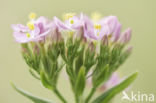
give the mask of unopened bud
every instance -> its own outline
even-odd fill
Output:
[[[63,39],[60,32],[58,31],[60,30],[56,27],[52,36],[52,39],[55,41],[61,41]]]
[[[121,28],[121,24],[118,24],[115,30],[114,29],[113,38],[113,42],[119,41],[118,40],[120,36]]]
[[[102,39],[102,44],[104,45],[108,45],[108,36],[106,34]]]
[[[95,51],[95,46],[93,42],[92,42],[88,45],[88,49],[92,52]]]
[[[121,43],[128,43],[130,41],[131,37],[132,30],[129,28],[123,33],[121,40]]]
[[[132,46],[129,46],[126,51],[126,52],[131,53],[133,48]]]
[[[39,52],[39,48],[36,44],[33,49],[33,53],[39,55],[40,51]]]
[[[22,53],[28,53],[28,50],[26,48],[22,47],[22,51],[21,49]]]

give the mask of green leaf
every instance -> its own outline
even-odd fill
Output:
[[[11,82],[12,87],[19,93],[33,101],[35,103],[54,103],[47,100],[42,99],[38,97],[34,96],[29,93],[28,93],[21,89],[17,87],[12,83]]]
[[[108,103],[114,96],[122,91],[130,85],[136,78],[138,74],[137,72],[133,74],[126,79],[124,81],[110,89],[95,99],[92,103]]]
[[[75,89],[77,95],[81,95],[83,92],[85,85],[85,68],[86,67],[82,66],[79,71],[78,76],[76,80]]]

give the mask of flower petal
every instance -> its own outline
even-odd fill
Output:
[[[69,29],[63,22],[56,17],[54,17],[54,21],[57,26],[62,29]]]

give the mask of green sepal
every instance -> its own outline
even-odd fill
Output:
[[[60,49],[60,53],[62,58],[65,62],[66,63],[67,63],[66,50],[65,52],[66,47],[65,49],[65,43],[64,42],[60,42],[59,45]]]
[[[54,43],[51,45],[49,45],[47,53],[49,58],[53,61],[56,61],[60,53],[59,43],[58,45],[58,43]]]
[[[130,85],[136,78],[138,74],[137,72],[133,74],[126,79],[124,81],[117,85],[113,87],[101,95],[95,99],[92,103],[108,103],[114,96],[122,91]]]
[[[40,77],[41,81],[44,87],[49,89],[52,90],[54,89],[52,85],[51,85],[44,72],[42,71],[41,70]]]
[[[28,43],[20,45],[22,46],[22,55],[25,61],[29,67],[34,69],[35,71],[39,73],[40,63],[41,55],[40,55],[37,53],[33,51],[34,46],[35,45],[31,43],[27,44]]]
[[[87,49],[84,54],[85,54],[84,65],[86,68],[86,72],[85,70],[86,74],[87,74],[91,68],[96,62],[97,61],[95,57],[95,50],[92,50],[92,51],[88,49]]]
[[[34,96],[31,94],[27,92],[26,92],[23,90],[17,87],[12,83],[11,82],[11,86],[19,93],[31,100],[35,103],[54,103],[44,99],[42,99],[39,97]]]

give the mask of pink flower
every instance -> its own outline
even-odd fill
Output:
[[[36,20],[34,20],[34,19],[27,23],[27,26],[20,24],[14,24],[13,23],[12,28],[14,31],[13,35],[16,41],[20,43],[26,43],[32,41],[34,42],[39,41],[44,39],[47,34],[49,34],[50,30],[50,26],[52,26],[52,22],[46,18],[44,17],[40,17]]]
[[[99,21],[95,23],[93,21],[92,22],[90,18],[84,15],[83,16],[84,30],[84,35],[87,39],[88,38],[95,40],[101,40],[102,39],[104,35],[106,35],[110,34],[110,31],[108,25],[104,22],[102,21],[104,20],[99,20]]]
[[[65,20],[64,22],[63,22],[56,17],[54,17],[54,20],[55,24],[60,28],[58,29],[65,30],[76,30],[80,29],[81,26],[82,28],[82,23],[81,16],[78,16],[72,13],[68,13],[67,15],[66,13]]]
[[[112,41],[117,41],[119,38],[120,37],[121,25],[116,16],[109,16],[102,19],[96,22],[91,21],[88,17],[84,15],[83,18],[84,22],[84,26],[85,36],[92,39],[97,40],[101,40],[104,36],[105,35],[110,36]]]
[[[121,30],[121,25],[116,16],[109,16],[105,18],[104,18],[103,22],[105,22],[109,27],[110,33],[112,36],[112,41],[117,41],[119,39]]]

